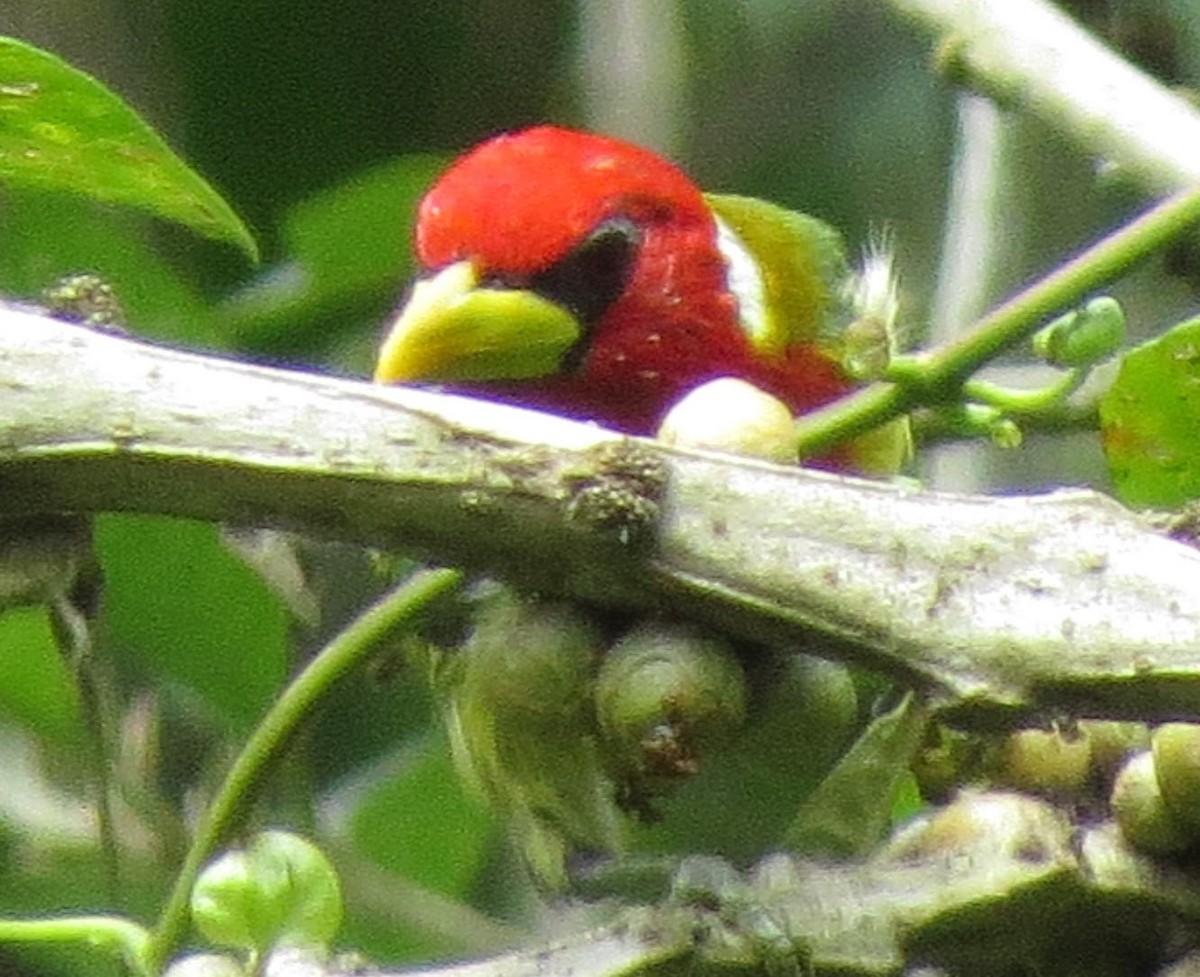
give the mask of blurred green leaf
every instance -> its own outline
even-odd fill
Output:
[[[353,816],[353,838],[360,851],[383,868],[450,897],[464,897],[475,880],[491,829],[491,819],[479,802],[465,795],[450,757],[449,749],[442,735],[431,735],[407,754],[403,770],[395,776],[380,780],[367,794]]]
[[[1118,497],[1127,504],[1137,506],[1175,507],[1200,495],[1200,317],[1181,324],[1161,336],[1125,354],[1115,381],[1100,402],[1103,447]]]
[[[184,225],[202,235],[235,245],[254,261],[258,258],[257,246],[248,229],[220,195],[181,160],[129,106],[93,78],[48,53],[11,38],[0,38],[0,178],[7,186],[79,193],[110,203],[133,207]]]
[[[351,814],[350,832],[356,851],[383,871],[377,879],[366,883],[388,892],[387,879],[397,877],[394,899],[411,900],[414,885],[437,892],[451,900],[465,902],[478,891],[495,835],[492,822],[480,802],[464,794],[444,737],[437,733],[416,739],[400,755],[402,769],[370,774],[374,779],[362,793],[359,805]],[[348,885],[348,913],[342,938],[349,945],[371,945],[380,958],[395,961],[428,959],[463,950],[446,932],[433,932],[417,918],[356,911],[352,885]],[[509,882],[505,891],[511,891],[515,883]]]
[[[76,687],[55,641],[46,607],[13,608],[0,615],[0,672],[5,678],[0,684],[0,713],[12,718],[43,739],[59,743],[78,741],[79,734],[79,701]]]
[[[315,194],[297,205],[285,219],[283,232],[288,251],[313,272],[316,287],[330,294],[395,284],[397,273],[407,268],[411,245],[411,229],[420,197],[447,162],[442,155],[414,155],[402,157],[361,172],[340,185]]]
[[[389,305],[396,301],[410,271],[411,226],[419,198],[445,163],[444,157],[417,155],[399,158],[366,170],[297,204],[286,216],[282,230],[286,259],[227,300],[220,312],[230,319],[230,327],[252,344],[262,344],[271,334],[296,329],[297,320],[307,320],[357,306],[365,300],[379,298]]]
[[[95,539],[105,579],[104,614],[108,637],[117,649],[130,648],[156,674],[189,690],[203,701],[235,733],[246,733],[278,691],[288,670],[289,622],[283,606],[256,574],[221,544],[215,526],[156,517],[108,516],[97,519]]]
[[[109,283],[127,314],[130,332],[157,338],[208,346],[220,345],[221,337],[214,335],[212,319],[198,294],[160,258],[145,234],[145,221],[129,212],[116,212],[83,197],[32,190],[16,191],[5,187],[0,198],[0,292],[34,302],[40,292],[63,275],[84,272],[96,273]]]
[[[929,717],[928,711],[913,693],[907,693],[895,708],[873,720],[806,802],[787,834],[786,845],[790,851],[816,857],[846,857],[866,854],[882,839],[896,812],[902,812],[911,804],[913,785],[910,765],[923,740]]]
[[[98,848],[82,845],[78,836],[65,835],[56,830],[52,817],[41,815],[51,824],[41,832],[22,835],[16,843],[25,859],[13,859],[3,850],[6,871],[0,889],[0,914],[7,916],[64,915],[119,909],[112,901],[112,886]],[[4,945],[0,973],[42,977],[130,977],[118,957],[91,946],[72,943]],[[154,916],[162,892],[164,864],[155,864],[147,872],[147,863],[132,858],[124,862],[120,888],[121,910],[136,918],[150,919]],[[85,825],[90,820],[76,801],[72,808]]]

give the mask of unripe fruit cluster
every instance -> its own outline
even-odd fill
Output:
[[[981,783],[1061,801],[1076,801],[1102,796],[1126,755],[1149,745],[1149,732],[1143,723],[1084,720],[1068,725],[1016,730],[991,743],[947,729],[939,729],[937,740],[925,748],[912,767],[926,799],[941,800],[963,783]]]
[[[443,703],[456,762],[468,783],[518,827],[528,863],[553,885],[567,846],[609,851],[621,846],[619,810],[648,822],[657,819],[664,796],[704,769],[740,736],[752,711],[766,722],[784,707],[799,716],[826,716],[829,738],[840,745],[857,716],[854,687],[843,667],[824,662],[821,668],[792,669],[793,659],[759,647],[748,653],[722,637],[681,622],[659,618],[643,620],[622,629],[563,604],[521,598],[505,589],[480,594],[473,627],[459,648],[435,653],[434,688]],[[793,766],[807,754],[824,755],[823,744],[789,740],[775,749]],[[767,726],[755,723],[756,736]]]
[[[709,753],[723,745],[744,722],[746,713],[746,679],[740,659],[728,641],[681,623],[654,619],[639,623],[615,639],[586,616],[566,605],[523,600],[503,591],[486,597],[470,638],[448,661],[458,673],[451,692],[456,756],[471,781],[492,799],[542,794],[541,808],[567,807],[558,818],[570,819],[595,801],[573,796],[588,776],[597,784],[607,776],[614,781],[612,792],[636,812],[646,813],[654,796],[698,771]],[[580,824],[578,834],[603,835],[607,829],[592,830],[609,816],[597,810],[590,826]]]

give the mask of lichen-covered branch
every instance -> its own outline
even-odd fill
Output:
[[[1072,491],[1017,499],[938,495],[906,486],[849,479],[625,439],[591,426],[460,398],[273,369],[145,345],[10,307],[0,309],[0,512],[13,517],[65,512],[138,511],[284,527],[393,548],[496,574],[537,590],[611,607],[687,616],[752,640],[783,643],[884,671],[927,690],[947,715],[975,724],[1037,711],[1144,717],[1200,715],[1200,553],[1148,529],[1140,519],[1097,493]]]
[[[491,959],[414,970],[380,972],[376,977],[537,977],[550,974],[620,977],[659,973],[667,960],[694,972],[871,975],[898,975],[918,964],[957,973],[1106,973],[1113,960],[1136,960],[1145,974],[1193,944],[1200,912],[1195,869],[1159,862],[1131,850],[1112,823],[1079,829],[1048,802],[1004,792],[965,792],[947,808],[930,812],[900,831],[875,854],[865,860],[834,864],[773,855],[742,877],[721,861],[701,856],[683,862],[675,879],[673,897],[658,906],[624,909],[615,921]],[[264,968],[268,977],[348,977],[348,967],[284,951]]]
[[[362,970],[360,962],[328,961],[303,949],[285,949],[270,956],[263,970],[265,977],[381,977],[546,977],[550,975],[571,975],[575,977],[626,977],[653,972],[656,965],[682,957],[691,952],[691,934],[687,927],[694,914],[670,911],[631,910],[624,913],[618,924],[582,930],[561,938],[485,959],[449,963],[432,967],[399,971]]]

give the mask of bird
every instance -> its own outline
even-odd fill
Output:
[[[774,460],[797,462],[794,418],[840,398],[860,384],[845,338],[877,319],[890,320],[895,300],[889,257],[881,251],[864,271],[851,268],[838,231],[819,219],[746,196],[704,193],[678,165],[649,150],[606,135],[541,125],[492,137],[455,159],[424,194],[413,222],[417,276],[383,334],[373,378],[381,384],[435,384],[449,391],[550,412],[636,436],[652,436]],[[469,635],[457,649],[429,651],[455,761],[466,782],[506,818],[535,880],[551,891],[566,887],[573,854],[621,851],[629,838],[625,815],[653,821],[660,798],[700,768],[700,753],[687,747],[699,723],[683,705],[692,700],[647,674],[693,675],[697,652],[729,658],[717,671],[722,695],[743,704],[745,676],[733,648],[672,618],[600,623],[590,611],[488,582]],[[831,740],[843,738],[856,710],[821,711],[830,682],[853,700],[853,684],[841,665],[808,668],[762,728],[777,732],[798,718],[820,714]],[[907,448],[907,423],[893,422],[804,463],[856,474],[890,474],[899,468]],[[628,699],[657,720],[631,734],[609,714]],[[633,638],[637,662],[648,659],[650,668],[615,681],[609,673],[626,668]],[[787,772],[769,771],[772,783],[790,783],[798,767],[789,755]],[[697,699],[703,714],[717,700],[707,687]],[[683,409],[707,392],[704,410]],[[776,673],[791,676],[794,655]],[[792,701],[802,685],[803,709]]]
[[[652,151],[610,136],[547,125],[494,135],[459,157],[435,181],[418,206],[413,237],[419,274],[385,333],[373,376],[378,383],[437,383],[444,389],[590,421],[629,435],[655,435],[676,403],[715,379],[737,379],[800,415],[836,400],[859,384],[846,368],[841,330],[856,318],[853,297],[864,279],[849,267],[839,232],[814,217],[750,197],[704,193],[679,166]],[[907,427],[894,424],[805,463],[836,470],[885,475],[898,469],[907,451]]]

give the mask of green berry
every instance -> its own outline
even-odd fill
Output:
[[[1167,723],[1156,728],[1151,735],[1151,746],[1157,779],[1164,800],[1175,816],[1200,835],[1200,725],[1189,723]]]
[[[618,770],[624,787],[635,797],[655,793],[698,772],[706,756],[726,742],[744,721],[746,710],[745,677],[740,663],[727,642],[683,623],[655,621],[636,626],[604,656],[596,683],[596,713],[610,762]]]
[[[1011,791],[966,789],[958,793],[951,802],[941,807],[931,808],[898,830],[884,845],[879,856],[886,861],[907,862],[951,855],[981,859],[1010,859],[1050,861],[1068,855],[1072,829],[1067,819],[1049,802]]]
[[[1015,732],[1006,737],[994,759],[993,776],[997,783],[1011,788],[1049,797],[1069,797],[1081,794],[1089,775],[1091,764],[1091,743],[1086,733],[1078,729],[1056,730],[1028,729]]]
[[[612,851],[618,844],[618,814],[596,742],[592,697],[596,663],[605,639],[590,617],[568,604],[523,598],[501,587],[483,599],[473,628],[463,646],[447,656],[446,673],[441,681],[445,712],[456,764],[463,777],[512,827],[528,864],[546,887],[559,888],[566,882],[564,857],[576,846],[595,851]]]
[[[278,945],[325,945],[336,934],[342,920],[342,904],[339,881],[331,864],[317,847],[297,835],[282,831],[263,831],[245,848],[230,850],[209,864],[201,873],[191,893],[191,916],[202,935],[214,945],[262,953]]]
[[[1093,770],[1106,779],[1112,777],[1128,755],[1136,751],[1144,750],[1150,746],[1150,733],[1145,723],[1107,720],[1081,720],[1078,724],[1079,730],[1087,735],[1091,744]]]
[[[1165,803],[1156,772],[1153,753],[1145,751],[1132,756],[1118,773],[1111,795],[1111,806],[1118,824],[1128,841],[1135,847],[1149,854],[1162,855],[1175,854],[1188,848],[1192,840],[1188,828]]]
[[[759,458],[779,463],[793,464],[797,462],[795,423],[791,409],[777,398],[740,379],[726,377],[711,381],[691,391],[671,408],[657,431],[658,438],[670,444]]]
[[[1090,301],[1083,307],[1063,315],[1037,333],[1032,340],[1035,352],[1053,366],[1064,368],[1088,367],[1112,356],[1123,345],[1126,330],[1124,313],[1119,303],[1110,297],[1100,297]]]

